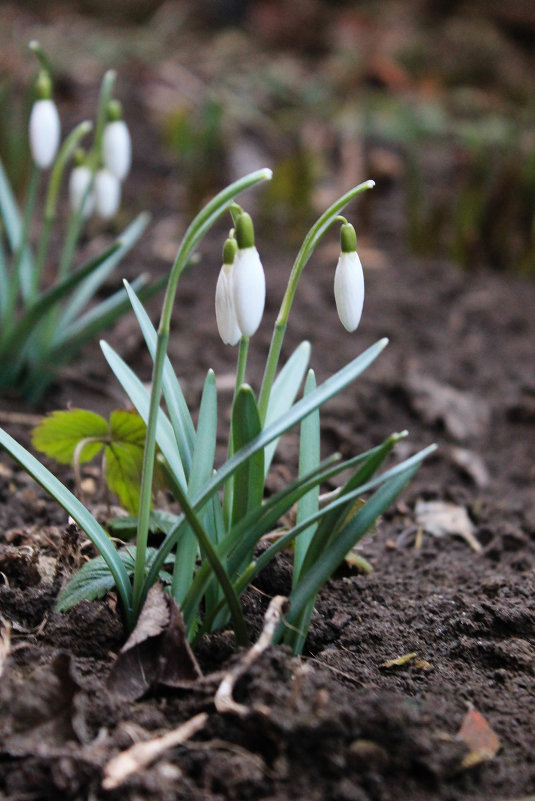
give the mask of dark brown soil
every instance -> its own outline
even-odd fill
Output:
[[[323,454],[337,449],[346,455],[371,447],[392,431],[410,430],[397,452],[404,456],[435,440],[440,446],[359,552],[374,566],[372,574],[340,573],[320,594],[303,658],[295,659],[282,647],[270,647],[238,683],[235,698],[252,709],[246,718],[216,713],[213,701],[221,670],[236,661],[229,631],[204,639],[196,654],[205,677],[186,689],[157,689],[137,701],[126,701],[108,689],[106,680],[124,640],[114,595],[58,615],[53,604],[62,584],[88,552],[87,543],[52,502],[3,455],[0,462],[0,758],[0,799],[124,799],[130,801],[202,800],[417,801],[511,801],[535,794],[535,469],[533,459],[535,440],[535,282],[488,271],[461,274],[450,264],[408,258],[392,232],[400,202],[395,188],[377,192],[359,249],[368,280],[364,317],[356,335],[345,334],[336,317],[331,289],[338,245],[325,245],[306,269],[289,326],[285,355],[303,338],[311,339],[318,378],[322,380],[379,337],[390,336],[390,345],[369,371],[323,412]],[[195,405],[209,365],[220,379],[232,372],[235,353],[219,343],[212,309],[220,241],[215,235],[203,248],[201,264],[183,276],[169,351],[189,400]],[[105,412],[117,405],[120,396],[95,345],[47,397],[38,412],[73,404]],[[204,728],[188,743],[174,747],[112,792],[101,789],[104,766],[116,753],[177,726],[201,711],[209,714]],[[293,255],[271,243],[268,231],[266,247],[259,243],[267,275],[268,301],[264,325],[253,341],[248,379],[257,387],[271,331]],[[289,555],[284,554],[246,597],[246,614],[252,635],[258,635],[269,596],[288,592]],[[124,269],[129,277],[150,266],[164,270],[157,225],[168,218],[171,177],[160,175],[160,204],[153,230]],[[134,321],[127,318],[108,338],[146,380],[151,374]],[[458,733],[468,710],[477,710],[500,741],[498,753],[480,753]],[[446,502],[467,515],[442,537],[423,528],[420,503],[428,501]],[[153,131],[140,118],[137,140],[143,142],[136,181],[138,190],[151,180]],[[27,443],[28,431],[17,400],[1,400],[2,426]],[[296,439],[290,434],[282,444],[271,485],[292,474]],[[460,535],[469,525],[481,548],[477,553]],[[231,400],[228,390],[221,389],[221,403]]]

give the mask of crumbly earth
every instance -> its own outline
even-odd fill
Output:
[[[439,447],[359,550],[374,569],[366,575],[345,567],[320,593],[303,657],[296,659],[283,647],[270,647],[237,682],[234,698],[251,709],[245,717],[216,712],[214,697],[223,671],[237,662],[230,631],[204,638],[196,653],[204,677],[181,687],[155,686],[137,700],[124,699],[107,681],[125,640],[114,594],[59,615],[53,605],[64,582],[92,551],[59,509],[3,454],[0,463],[0,799],[167,801],[182,799],[201,801],[325,801],[519,801],[535,795],[535,470],[533,458],[535,439],[535,282],[485,270],[462,274],[452,264],[408,257],[396,234],[401,201],[397,185],[379,185],[369,205],[358,207],[359,250],[366,274],[366,298],[362,323],[354,335],[345,334],[336,317],[331,288],[338,247],[333,237],[310,261],[296,299],[283,352],[284,359],[303,338],[312,342],[312,365],[321,381],[381,336],[389,336],[390,345],[371,368],[323,411],[323,453],[353,454],[379,443],[390,431],[410,430],[396,452],[403,457],[434,441]],[[203,244],[200,262],[181,279],[169,352],[193,408],[197,408],[206,369],[213,367],[219,380],[221,408],[228,406],[235,352],[220,345],[215,328],[213,300],[223,228]],[[147,186],[155,207],[154,226],[123,268],[129,279],[146,269],[162,274],[167,267],[169,220],[176,228],[175,174],[157,163],[154,131],[147,127],[137,86],[127,87],[138,162],[125,196],[126,209],[134,209]],[[13,398],[0,398],[0,425],[27,444],[32,415],[69,405],[105,412],[125,403],[94,344],[34,410],[26,410]],[[257,386],[292,257],[268,229],[258,240],[267,274],[266,320],[252,343],[247,379]],[[202,729],[184,744],[173,746],[111,791],[101,787],[107,762],[133,744],[164,734],[203,711],[208,715]],[[269,597],[289,591],[291,554],[282,554],[245,597],[246,618],[253,638],[259,635]],[[134,320],[127,318],[107,337],[145,381],[150,379],[150,364]],[[295,470],[296,436],[283,438],[269,486],[279,487]],[[436,512],[446,516],[440,537]],[[477,737],[467,738],[467,715]],[[450,505],[424,508],[429,501]],[[158,300],[150,305],[156,319]]]

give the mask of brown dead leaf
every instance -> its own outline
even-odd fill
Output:
[[[146,601],[135,628],[122,649],[108,679],[108,688],[117,695],[130,700],[138,699],[155,686],[180,687],[188,686],[202,675],[199,666],[187,641],[183,618],[175,601],[163,591],[162,585],[155,585],[149,592]]]
[[[416,525],[424,531],[436,537],[453,534],[461,536],[475,552],[481,551],[481,546],[474,534],[475,528],[465,508],[452,503],[439,501],[417,501],[415,508]]]
[[[485,400],[465,391],[461,391],[449,385],[439,383],[432,378],[410,371],[406,380],[412,406],[424,422],[433,425],[441,421],[449,434],[456,440],[462,442],[469,439],[482,436],[487,429],[490,422],[490,407]]]
[[[462,770],[470,768],[484,761],[492,760],[498,752],[501,746],[500,740],[481,713],[474,708],[470,707],[463,720],[458,736],[466,745],[470,751],[464,758],[460,766]]]

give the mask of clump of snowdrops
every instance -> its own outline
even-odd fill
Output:
[[[0,444],[70,513],[101,554],[81,569],[62,592],[58,608],[67,609],[82,598],[95,597],[116,586],[128,630],[134,627],[151,586],[161,578],[180,607],[190,641],[231,622],[239,646],[249,641],[239,597],[276,554],[293,543],[293,583],[288,614],[275,635],[299,653],[303,648],[318,591],[414,474],[433,446],[377,473],[403,433],[392,435],[366,452],[345,460],[336,454],[320,459],[320,407],[362,373],[388,344],[383,338],[317,387],[313,370],[308,370],[310,345],[302,342],[279,371],[279,358],[289,315],[300,278],[318,242],[332,226],[340,225],[341,251],[333,282],[338,313],[345,328],[353,331],[359,323],[364,299],[364,280],[353,227],[339,214],[353,198],[373,186],[372,180],[358,185],[333,204],[310,229],[293,265],[273,333],[261,387],[257,393],[246,382],[249,341],[261,323],[265,294],[264,272],[255,243],[252,219],[234,200],[241,192],[271,177],[271,170],[256,171],[224,189],[197,215],[185,233],[169,276],[158,329],[154,328],[133,287],[124,284],[154,364],[150,391],[108,343],[101,343],[104,356],[146,426],[135,546],[117,549],[95,518],[46,468],[0,429]],[[166,351],[179,278],[197,245],[219,217],[229,210],[233,224],[223,250],[223,262],[216,289],[216,319],[223,342],[239,346],[226,461],[214,468],[218,410],[216,383],[212,369],[206,376],[196,428]],[[299,468],[294,480],[270,497],[264,498],[265,481],[280,435],[300,424]],[[148,547],[150,527],[158,513],[151,508],[155,459],[160,461],[181,513],[157,518],[166,535],[158,549]],[[295,522],[259,554],[255,546],[293,506],[296,510]],[[320,497],[321,484],[343,473],[345,481],[326,501]]]
[[[85,343],[116,320],[129,306],[124,288],[98,304],[92,304],[96,294],[120,260],[140,237],[148,222],[148,214],[141,213],[111,245],[82,264],[76,264],[77,247],[87,219],[92,213],[105,220],[111,219],[119,209],[122,182],[130,171],[131,145],[128,129],[121,117],[121,106],[112,96],[115,79],[114,71],[107,72],[102,81],[92,144],[84,150],[81,146],[93,129],[92,122],[85,121],[76,126],[61,143],[61,122],[53,96],[51,69],[39,43],[33,42],[29,45],[38,57],[40,69],[34,85],[34,99],[29,120],[29,140],[32,163],[23,210],[19,209],[4,166],[0,163],[0,392],[12,391],[32,402],[38,400],[52,379],[57,368],[71,360]],[[55,232],[61,221],[62,185],[68,169],[68,201],[70,210],[60,245]],[[148,276],[141,276],[134,282],[138,292],[147,296]],[[31,234],[40,227],[36,243],[31,242]]]

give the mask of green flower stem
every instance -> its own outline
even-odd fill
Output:
[[[143,602],[146,556],[154,463],[156,426],[162,387],[162,376],[170,330],[170,323],[179,278],[185,268],[194,249],[214,223],[232,204],[236,195],[262,181],[271,179],[272,172],[268,169],[264,169],[252,173],[233,183],[221,192],[201,210],[186,230],[171,270],[163,303],[153,367],[151,398],[142,470],[137,536],[136,561],[134,577],[133,596],[134,615],[138,615]]]
[[[244,382],[249,346],[249,338],[242,336],[239,347],[233,403],[239,389]],[[234,483],[232,476],[225,484],[223,498],[223,512],[225,524],[230,526]],[[232,414],[231,419],[227,450],[227,461],[233,454]]]
[[[90,164],[95,169],[100,166],[103,134],[107,119],[107,115],[108,105],[112,97],[116,76],[116,70],[108,70],[102,79],[99,97],[93,150],[90,159]]]
[[[34,53],[38,60],[43,70],[50,74],[51,72],[51,66],[49,61],[38,40],[31,40],[28,45],[30,50]]]
[[[68,136],[62,146],[53,167],[49,183],[45,206],[43,230],[40,238],[34,271],[31,292],[31,301],[38,295],[41,274],[45,263],[52,226],[56,216],[58,195],[63,175],[67,162],[72,156],[80,141],[92,128],[92,122],[84,121],[77,126]]]
[[[286,290],[275,325],[268,355],[259,398],[259,408],[261,423],[265,421],[270,395],[276,372],[289,315],[299,280],[303,270],[322,237],[333,223],[340,220],[339,214],[351,200],[364,191],[374,187],[374,181],[369,180],[351,189],[341,197],[325,211],[312,227],[305,238],[293,265]]]

